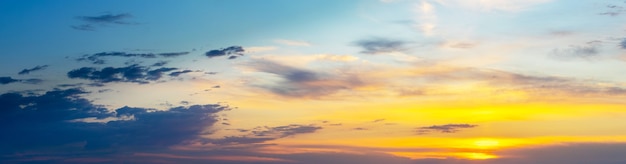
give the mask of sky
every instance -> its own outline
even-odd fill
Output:
[[[258,0],[194,0],[178,1],[156,0],[64,0],[0,0],[0,163],[269,163],[288,164],[349,163],[370,164],[502,164],[549,163],[553,164],[626,163],[626,100],[626,1],[620,0]]]

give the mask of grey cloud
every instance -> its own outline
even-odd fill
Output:
[[[95,31],[97,27],[95,26],[103,27],[107,25],[125,25],[136,24],[131,22],[126,21],[127,19],[132,17],[132,15],[128,13],[124,13],[120,14],[106,14],[95,16],[79,16],[75,18],[83,22],[85,24],[71,26],[73,29],[85,31]]]
[[[606,12],[598,13],[601,15],[606,15],[611,16],[613,17],[618,16],[622,14],[626,11],[624,8],[624,7],[617,5],[611,4],[606,6],[607,11]]]
[[[108,57],[124,57],[131,58],[129,57],[148,58],[154,58],[163,57],[167,58],[180,56],[189,54],[189,52],[179,52],[157,53],[136,53],[116,52],[100,52],[102,53],[97,53],[89,55],[84,55],[76,59],[78,61],[88,61],[94,64],[105,64],[106,61],[101,58]],[[166,62],[162,61],[155,64],[156,65],[163,65],[168,63]]]
[[[29,69],[25,69],[21,70],[18,74],[20,75],[29,74],[30,72],[42,70],[47,68],[49,66],[47,65],[39,65],[41,66],[37,66]]]
[[[626,38],[622,39],[623,40],[619,43],[619,47],[622,49],[626,49]]]
[[[14,79],[11,77],[0,77],[0,85],[4,85],[14,83],[20,82],[18,83],[33,84],[39,84],[44,81],[41,79]]]
[[[165,61],[161,61],[159,62],[158,62],[152,65],[152,66],[156,67],[160,67],[165,65],[169,62]]]
[[[0,84],[8,84],[16,82],[18,82],[21,80],[14,79],[10,77],[0,77]]]
[[[171,72],[169,75],[170,76],[176,77],[180,75],[192,72],[195,72],[191,70],[184,70],[182,71]]]
[[[478,126],[479,125],[463,124],[446,124],[444,125],[436,125],[421,127],[417,128],[417,133],[421,135],[435,132],[444,133],[455,133],[461,130],[462,129],[473,128]]]
[[[70,26],[70,27],[76,30],[87,31],[95,31],[96,29],[97,28],[92,25],[88,24],[82,24],[84,25],[80,25]]]
[[[130,82],[143,84],[147,83],[161,79],[163,73],[164,73],[178,69],[176,68],[160,68],[152,70],[148,68],[136,65],[132,65],[125,67],[106,67],[102,69],[99,69],[91,67],[85,67],[73,70],[67,73],[68,78],[72,78],[85,79],[100,83],[119,82]]]
[[[220,49],[212,50],[209,51],[205,53],[205,56],[211,58],[223,56],[229,56],[228,59],[235,59],[239,56],[243,56],[245,51],[241,46],[231,46],[229,47]]]
[[[278,84],[262,86],[261,87],[281,96],[308,98],[318,98],[322,96],[332,94],[338,91],[360,86],[364,84],[357,75],[347,74],[326,74],[284,65],[276,62],[264,60],[257,60],[248,64],[248,66],[258,71],[278,75],[284,80],[277,83]]]
[[[355,44],[363,49],[360,53],[369,54],[378,54],[394,52],[399,52],[406,51],[406,47],[404,46],[408,43],[407,42],[399,40],[388,39],[382,38],[370,38],[372,39],[367,39],[356,41]]]
[[[271,127],[265,126],[261,127],[261,126],[251,129],[236,129],[237,131],[246,133],[248,133],[240,136],[227,136],[223,138],[217,139],[207,139],[208,142],[215,144],[223,145],[236,144],[253,144],[262,143],[267,141],[279,139],[300,134],[313,133],[323,128],[321,126],[311,125],[290,124],[290,125]]]
[[[561,49],[554,49],[552,52],[552,56],[558,58],[568,60],[573,58],[577,58],[590,59],[597,56],[599,53],[599,44],[598,44],[594,42],[591,42],[585,45],[570,45],[569,48]]]
[[[123,24],[127,24],[129,23],[121,20],[132,17],[132,15],[127,13],[124,13],[120,14],[107,14],[96,16],[80,16],[76,18],[81,20],[92,23],[106,23]]]

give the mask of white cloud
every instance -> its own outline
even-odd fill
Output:
[[[252,47],[245,47],[245,51],[248,52],[260,52],[271,51],[277,49],[277,47],[269,46],[254,46]]]
[[[459,6],[473,10],[475,10],[487,12],[496,11],[515,12],[519,12],[527,9],[539,4],[546,3],[553,0],[434,0],[440,4],[446,6],[452,5]]]
[[[273,41],[280,44],[282,44],[290,46],[310,46],[312,45],[308,42],[304,41],[291,40],[281,39],[277,39]]]

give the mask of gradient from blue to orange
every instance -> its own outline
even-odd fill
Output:
[[[626,69],[626,2],[613,0],[591,1],[539,0],[380,0],[345,1],[313,0],[296,1],[282,0],[246,1],[241,0],[135,1],[64,1],[42,0],[34,1],[4,0],[0,3],[0,121],[2,129],[0,161],[10,163],[40,162],[59,163],[109,163],[113,162],[172,163],[486,163],[625,163],[626,159],[620,152],[626,151],[625,117],[626,77],[622,76]]]

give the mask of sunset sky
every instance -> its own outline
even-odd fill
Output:
[[[538,163],[561,164],[624,164],[626,158],[626,1],[616,0],[190,0],[181,1],[160,0],[0,0],[0,159],[0,163],[207,163],[352,164],[517,164]]]

